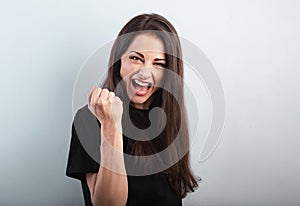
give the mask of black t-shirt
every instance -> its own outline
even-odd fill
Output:
[[[66,171],[66,176],[80,180],[86,206],[92,206],[90,193],[86,179],[86,173],[97,173],[99,169],[100,155],[100,123],[93,115],[86,106],[85,106],[78,110],[72,124],[71,139]],[[182,206],[182,200],[177,198],[175,192],[171,187],[165,175],[163,174],[151,174],[153,175],[139,176],[135,176],[127,175],[128,181],[128,196],[126,206]],[[123,134],[123,146],[124,152],[129,153],[130,147],[132,141]],[[141,115],[141,117],[148,118],[148,110],[137,109],[132,107],[135,113]],[[91,126],[98,129],[91,132]],[[80,138],[78,137],[80,133]]]

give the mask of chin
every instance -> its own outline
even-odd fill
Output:
[[[140,97],[135,95],[131,98],[131,102],[134,103],[138,104],[142,104],[146,103],[149,99],[149,97]]]

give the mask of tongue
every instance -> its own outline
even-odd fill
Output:
[[[136,95],[142,96],[146,94],[148,90],[148,88],[146,87],[144,87],[136,85],[135,89],[136,87],[136,93],[135,91]]]
[[[147,87],[145,86],[140,86],[136,85],[136,89],[140,91],[146,91],[147,89]]]

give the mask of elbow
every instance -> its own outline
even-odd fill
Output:
[[[100,199],[93,196],[91,198],[92,205],[95,206],[104,206],[108,205],[108,203],[103,201],[104,200],[100,200],[103,198],[100,198]]]
[[[128,195],[128,189],[127,182],[124,182],[124,184],[120,186],[118,185],[110,184],[110,187],[98,187],[94,189],[91,193],[91,201],[93,205],[94,206],[126,206]],[[114,186],[116,187],[111,187]]]
[[[126,197],[120,197],[116,198],[115,196],[109,196],[111,197],[105,196],[106,197],[101,196],[99,197],[95,197],[94,194],[91,198],[91,203],[92,201],[93,206],[126,206],[127,199],[127,195]]]

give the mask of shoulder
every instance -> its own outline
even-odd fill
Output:
[[[70,145],[68,159],[67,161],[66,174],[68,177],[75,178],[82,181],[86,181],[86,174],[92,172],[96,173],[99,169],[100,155],[100,131],[96,119],[93,115],[88,109],[87,104],[77,110],[76,114],[74,115],[74,119],[72,124],[72,128]]]
[[[90,157],[99,162],[99,153],[100,153],[99,149],[101,140],[100,123],[94,115],[89,110],[87,105],[83,106],[84,107],[79,108],[74,117],[73,124],[73,132],[76,137],[79,141],[82,147]]]

